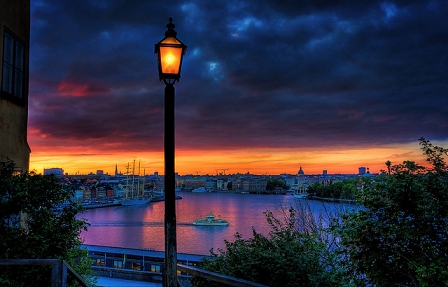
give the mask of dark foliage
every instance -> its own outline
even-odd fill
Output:
[[[391,166],[390,161],[386,162],[388,170],[383,173],[381,182],[365,182],[358,199],[363,207],[356,212],[343,215],[342,223],[334,226],[334,230],[341,238],[341,252],[348,259],[345,261],[349,276],[353,274],[359,285],[388,286],[448,286],[448,181],[447,166],[442,156],[447,155],[448,150],[434,146],[428,141],[421,137],[420,144],[431,166],[427,168],[410,161],[406,161],[401,164]]]
[[[330,182],[326,185],[317,182],[312,184],[308,187],[307,192],[312,195],[323,198],[328,198],[347,199],[349,200],[354,199],[357,191],[357,187],[358,179],[346,179],[336,182]]]
[[[288,209],[284,208],[282,210],[284,216],[283,220],[276,219],[271,211],[264,212],[271,229],[268,238],[258,233],[253,229],[252,237],[244,240],[241,235],[237,233],[234,242],[225,241],[226,250],[218,249],[218,254],[211,250],[211,259],[203,261],[204,269],[233,277],[249,280],[270,286],[349,286],[342,276],[342,272],[338,267],[339,262],[330,249],[332,239],[326,236],[320,221],[316,221],[309,209],[302,205],[298,211],[292,207]],[[223,286],[219,284],[194,277],[193,282],[194,286]]]
[[[54,175],[38,175],[33,172],[29,173],[15,174],[13,161],[8,161],[1,166],[0,171],[0,257],[7,259],[34,258],[59,258],[70,262],[81,275],[91,272],[91,263],[88,259],[88,253],[80,248],[81,241],[79,236],[81,231],[87,228],[87,222],[75,218],[76,214],[82,211],[82,207],[69,199],[73,192],[63,186]],[[35,266],[22,267],[18,266],[7,266],[0,269],[0,286],[47,286],[50,281],[49,267]]]

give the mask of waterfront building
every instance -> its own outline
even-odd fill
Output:
[[[206,187],[207,178],[205,177],[199,176],[201,177],[193,176],[188,176],[184,178],[179,180],[179,183],[187,189],[193,189],[201,187]]]
[[[228,189],[228,184],[231,183],[232,180],[227,176],[219,175],[216,180],[216,189],[219,191],[227,191]]]
[[[296,184],[297,184],[297,180],[296,176],[284,174],[280,175],[279,179],[283,180],[283,181],[285,184],[285,186],[289,186],[290,187]]]
[[[0,72],[1,89],[0,90],[0,163],[5,162],[7,158],[13,160],[19,172],[24,171],[28,171],[29,167],[30,149],[27,140],[28,100],[29,62],[30,22],[30,0],[0,0],[0,60],[1,65]]]
[[[357,174],[362,175],[366,174],[366,167],[359,167],[359,173]]]
[[[84,199],[84,194],[83,190],[79,189],[76,189],[75,192],[73,200],[78,203],[82,203]]]
[[[49,174],[58,175],[62,175],[64,174],[64,170],[61,168],[44,168],[44,173],[42,174],[47,175],[51,175]]]
[[[207,181],[206,179],[206,184],[205,188],[210,191],[218,190],[217,189],[217,180],[215,179],[208,179]]]
[[[253,192],[266,191],[267,181],[265,178],[258,177],[255,177],[251,175],[246,175],[248,176],[240,176],[236,178],[232,181],[232,189],[233,191],[246,192]]]

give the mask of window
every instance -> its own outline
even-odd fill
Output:
[[[10,98],[15,99],[22,100],[23,98],[25,77],[25,44],[12,34],[5,30],[4,34],[3,45],[2,90],[2,95],[5,95]]]
[[[132,264],[131,268],[134,270],[141,270],[141,264],[136,262],[132,262]]]
[[[159,265],[151,264],[151,272],[161,272],[161,266]]]
[[[121,261],[114,260],[114,268],[123,268],[123,262]]]

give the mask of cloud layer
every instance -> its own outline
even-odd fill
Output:
[[[158,81],[154,44],[163,38],[168,17],[173,16],[179,39],[188,46],[180,81],[176,86],[176,143],[178,149],[191,151],[250,148],[291,148],[295,149],[351,147],[373,147],[414,142],[422,135],[431,140],[447,140],[448,133],[448,1],[443,1],[348,1],[200,1],[126,1],[122,0],[74,1],[40,0],[31,2],[30,93],[29,121],[31,150],[61,148],[113,154],[124,151],[163,151],[163,83]]]

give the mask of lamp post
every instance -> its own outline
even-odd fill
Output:
[[[164,139],[164,150],[165,172],[164,186],[165,192],[165,217],[164,221],[165,237],[165,261],[163,273],[163,286],[168,287],[177,287],[177,251],[176,228],[175,197],[175,128],[174,97],[175,94],[174,83],[179,80],[183,56],[187,48],[183,43],[176,38],[177,32],[174,30],[175,26],[172,22],[173,19],[170,16],[165,37],[159,43],[155,44],[155,53],[157,56],[159,75],[159,79],[164,81],[165,85]]]

